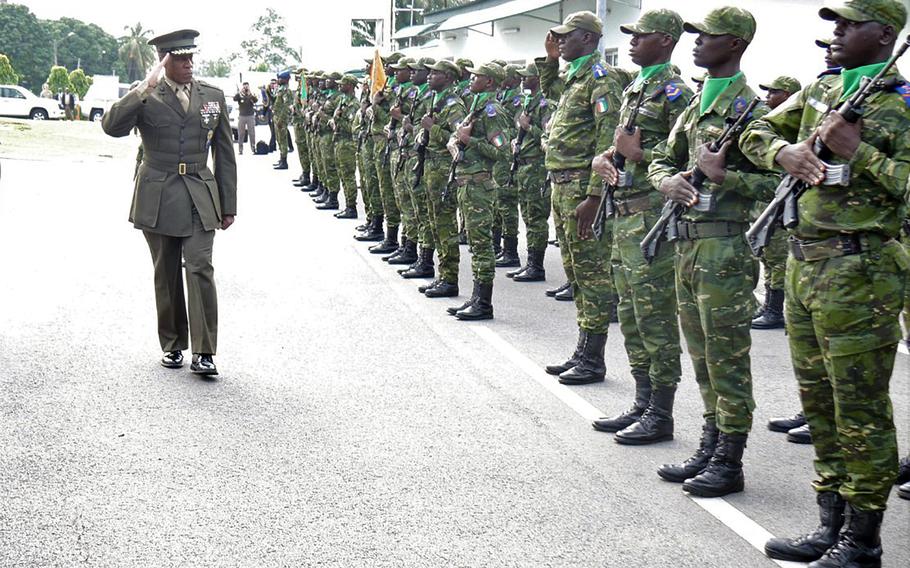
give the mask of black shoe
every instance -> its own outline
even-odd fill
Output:
[[[502,243],[502,233],[501,229],[493,229],[493,240],[492,244],[493,244],[494,259],[498,259],[503,252]]]
[[[394,252],[398,247],[398,226],[391,226],[387,227],[385,240],[376,245],[369,247],[368,251],[372,254],[388,254]]]
[[[743,491],[744,487],[744,478],[742,466],[742,456],[746,445],[747,435],[741,434],[728,434],[720,432],[714,453],[706,468],[699,474],[683,483],[683,490],[693,495],[701,497],[719,497]]]
[[[393,258],[389,258],[387,261],[389,265],[411,265],[417,262],[419,259],[417,248],[417,242],[410,239],[405,239],[404,245],[400,252],[400,254]]]
[[[354,235],[354,239],[363,242],[375,242],[382,241],[384,236],[383,231],[383,215],[376,215],[370,222],[366,230],[361,233]]]
[[[181,351],[177,350],[175,351],[165,352],[162,357],[160,362],[163,367],[170,368],[179,368],[183,366],[184,362],[184,357]]]
[[[558,301],[563,301],[570,302],[574,301],[574,290],[571,285],[559,293],[555,294],[554,299]]]
[[[752,329],[778,329],[784,327],[783,305],[784,301],[784,291],[780,289],[767,288],[765,302],[761,315],[752,320],[751,325]]]
[[[458,239],[459,245],[464,245],[468,244],[466,233],[463,229],[458,235]]]
[[[845,520],[845,501],[837,492],[827,491],[816,494],[819,508],[820,524],[813,532],[793,538],[773,538],[768,540],[765,545],[765,552],[768,557],[775,559],[796,562],[810,562],[821,558],[827,550],[834,545]]]
[[[358,216],[357,210],[351,207],[347,207],[338,213],[334,214],[334,217],[338,219],[356,219]]]
[[[848,503],[845,512],[845,527],[839,534],[837,540],[833,546],[827,550],[821,558],[814,562],[810,563],[808,568],[880,568],[882,555],[880,532],[883,516],[883,511],[859,511]]]
[[[895,484],[902,485],[910,481],[910,455],[903,457],[899,460],[899,464],[898,475]]]
[[[632,373],[635,381],[635,398],[630,409],[612,418],[604,417],[594,420],[592,424],[594,429],[602,432],[615,433],[628,427],[639,420],[647,407],[649,403],[651,395],[651,386],[650,377],[647,371],[635,370],[633,369]]]
[[[509,278],[513,278],[517,275],[522,273],[528,269],[528,265],[526,264],[525,264],[514,270],[513,270],[506,272],[506,276]]]
[[[428,298],[458,297],[459,292],[459,288],[457,284],[450,283],[443,280],[440,280],[437,285],[429,288],[423,294]],[[455,314],[451,315],[457,315],[457,309]]]
[[[318,205],[328,202],[332,195],[331,191],[326,188],[322,186],[319,191],[318,195],[312,200]]]
[[[528,262],[526,269],[513,277],[515,282],[533,282],[546,280],[546,273],[543,265],[545,254],[545,250],[532,250],[528,249]]]
[[[433,278],[435,275],[435,268],[433,259],[434,249],[425,247],[421,247],[417,260],[408,269],[399,271],[400,276],[405,279],[422,278]]]
[[[321,204],[316,206],[316,209],[321,210],[335,210],[339,209],[339,202],[337,196],[337,192],[333,193],[330,193],[328,198],[325,202]]]
[[[310,195],[311,199],[314,203],[319,203],[323,201],[327,195],[327,191],[321,184],[315,188],[314,192]]]
[[[564,291],[572,285],[568,282],[566,282],[561,285],[555,288],[549,289],[545,291],[545,295],[549,297],[555,297],[559,293]]]
[[[435,279],[429,283],[425,284],[419,285],[417,289],[419,293],[424,294],[426,293],[426,291],[439,285],[441,281],[440,279]]]
[[[609,323],[619,323],[618,314],[618,298],[615,298],[611,304],[609,314]]]
[[[191,366],[191,372],[195,374],[208,376],[211,375],[217,375],[218,373],[217,369],[213,361],[212,355],[208,354],[194,354]]]
[[[587,332],[580,359],[579,364],[560,374],[558,379],[561,384],[572,385],[581,385],[605,381],[605,370],[604,351],[607,338],[607,334],[596,334]]]
[[[626,428],[616,433],[614,439],[617,443],[625,445],[645,445],[672,440],[674,435],[674,423],[672,414],[676,389],[676,386],[662,386],[652,390],[648,406],[640,419]]]
[[[670,482],[681,483],[701,473],[707,466],[716,448],[719,432],[714,422],[706,422],[704,425],[699,447],[693,455],[680,464],[663,464],[657,471],[659,477]]]
[[[899,497],[906,500],[910,500],[910,482],[906,482],[898,487],[898,491],[897,492]]]
[[[791,417],[787,418],[781,418],[773,419],[768,422],[768,429],[775,432],[786,433],[795,428],[798,428],[806,424],[806,419],[801,411]]]
[[[559,241],[556,239],[552,239],[554,240],[548,240],[548,244],[555,247],[559,248],[560,246]]]
[[[552,375],[559,375],[579,364],[582,351],[583,350],[586,338],[586,332],[579,327],[577,343],[575,350],[568,360],[561,364],[553,365],[549,365],[545,367],[545,373]]]
[[[812,442],[810,429],[808,424],[804,424],[803,426],[790,430],[787,434],[787,441],[792,443],[801,444],[811,444]]]
[[[454,316],[460,311],[467,308],[475,302],[478,294],[478,289],[479,283],[475,280],[473,285],[473,289],[471,297],[461,305],[452,307],[446,308],[446,313],[452,316]]]
[[[515,267],[521,266],[520,260],[517,249],[518,243],[518,238],[515,236],[503,236],[503,246],[501,255],[495,262],[496,268]]]
[[[314,175],[310,183],[306,185],[301,188],[302,191],[311,192],[316,190],[321,186],[318,176]]]
[[[493,319],[494,315],[492,302],[493,282],[477,284],[477,296],[474,302],[454,314],[456,318],[463,321],[472,321]]]
[[[288,169],[288,165],[285,157],[282,157],[278,163],[279,164],[275,165],[273,169],[278,170],[284,170]]]

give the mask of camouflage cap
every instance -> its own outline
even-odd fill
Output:
[[[798,80],[789,76],[780,76],[769,84],[760,84],[759,87],[763,90],[780,90],[792,94],[800,91],[802,87]]]
[[[341,77],[340,82],[343,85],[351,85],[355,86],[359,83],[358,78],[350,74],[346,74]]]
[[[732,35],[740,38],[750,43],[754,37],[756,29],[756,22],[752,14],[746,10],[729,6],[716,9],[708,13],[702,22],[686,22],[683,27],[686,32],[693,33],[704,33],[710,35]]]
[[[463,72],[470,68],[474,66],[473,60],[466,58],[460,58],[454,61],[456,64]]]
[[[343,77],[341,73],[337,72],[332,72],[325,77],[328,79],[339,81]]]
[[[381,58],[384,64],[389,65],[396,63],[401,59],[405,57],[403,53],[395,52],[387,56]]]
[[[449,74],[454,78],[458,78],[462,74],[462,70],[456,63],[446,60],[442,60],[435,63],[428,65],[428,69]]]
[[[389,66],[395,70],[399,70],[410,69],[410,65],[415,64],[416,60],[412,58],[408,57],[404,57],[393,63]]]
[[[506,78],[514,78],[519,76],[519,72],[522,68],[521,66],[514,64],[507,64],[504,69]]]
[[[626,34],[640,34],[663,33],[678,41],[683,32],[683,20],[679,14],[671,10],[663,9],[651,10],[646,12],[640,16],[637,22],[620,26],[620,30]]]
[[[489,77],[500,83],[505,77],[505,72],[503,67],[493,62],[489,62],[476,67],[472,67],[467,69],[471,74]]]
[[[833,38],[825,38],[821,39],[816,39],[815,44],[819,47],[823,49],[828,49],[833,42]]]
[[[548,30],[552,33],[558,35],[565,35],[577,29],[580,29],[600,35],[602,35],[603,25],[600,19],[593,12],[587,11],[579,11],[567,15],[564,20],[562,25],[556,26]]]
[[[539,70],[535,61],[530,61],[525,67],[518,70],[518,74],[524,77],[533,76],[539,76]]]
[[[864,22],[873,21],[894,27],[896,31],[902,30],[907,20],[907,10],[903,2],[896,0],[844,0],[833,2],[826,2],[825,6],[819,10],[819,14],[822,19],[831,21],[841,18],[855,22]]]
[[[429,69],[429,66],[435,63],[435,59],[430,57],[421,57],[413,63],[409,64],[410,69],[414,70]]]
[[[494,59],[489,62],[494,63],[504,68],[507,66],[507,62],[505,60],[499,59]]]

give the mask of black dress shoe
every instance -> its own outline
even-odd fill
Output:
[[[212,355],[208,354],[194,354],[191,366],[191,372],[195,374],[207,376],[217,375],[218,371],[213,361]]]
[[[184,356],[180,350],[175,351],[165,352],[160,362],[163,367],[170,368],[179,368],[183,366],[184,360]]]
[[[436,287],[441,281],[440,279],[434,279],[431,283],[419,285],[417,289],[419,293],[423,294],[429,289]]]
[[[545,293],[548,297],[555,297],[559,293],[564,291],[570,287],[570,282],[566,282],[561,285],[555,288],[546,290]]]
[[[570,302],[574,301],[574,291],[571,285],[559,293],[555,294],[554,298],[558,301],[563,301]]]
[[[810,429],[808,424],[790,430],[787,434],[787,441],[792,443],[801,444],[811,444],[812,442]]]
[[[802,412],[800,412],[791,417],[773,419],[768,422],[768,429],[775,432],[786,433],[795,428],[798,428],[806,424],[806,420]]]
[[[459,295],[459,289],[458,285],[444,281],[440,281],[437,285],[426,289],[424,295],[429,298],[456,297]]]

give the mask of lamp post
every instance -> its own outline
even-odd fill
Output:
[[[65,36],[59,40],[55,38],[53,41],[54,63],[55,66],[58,66],[58,44],[64,40],[72,36],[77,35],[71,31]]]

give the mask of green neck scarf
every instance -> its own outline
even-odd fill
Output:
[[[489,98],[490,98],[491,94],[490,92],[480,92],[482,93],[475,94],[469,112],[473,113],[478,105],[481,104]]]
[[[659,74],[669,68],[669,61],[661,64],[643,67],[634,81],[634,87],[636,88],[646,81]]]
[[[338,92],[336,89],[328,89],[325,91],[326,95],[331,96]]]
[[[526,109],[531,99],[532,99],[538,95],[539,91],[534,91],[523,96],[523,105]]]
[[[424,84],[418,85],[418,91],[417,96],[420,97],[426,92],[429,87],[429,84],[425,82]]]
[[[744,75],[741,71],[730,77],[719,78],[711,77],[707,77],[704,83],[701,95],[700,104],[700,114],[704,114],[721,94],[731,85]]]
[[[849,69],[842,69],[841,74],[843,85],[843,92],[841,96],[841,101],[845,100],[858,90],[863,77],[873,77],[879,73],[885,66],[887,62],[882,62]]]
[[[514,96],[515,90],[516,89],[508,89],[502,93],[502,101],[505,101],[510,99]]]
[[[570,62],[568,66],[568,70],[566,76],[566,81],[568,81],[577,74],[580,69],[591,59],[592,59],[596,52],[592,52],[592,53],[582,56]]]

